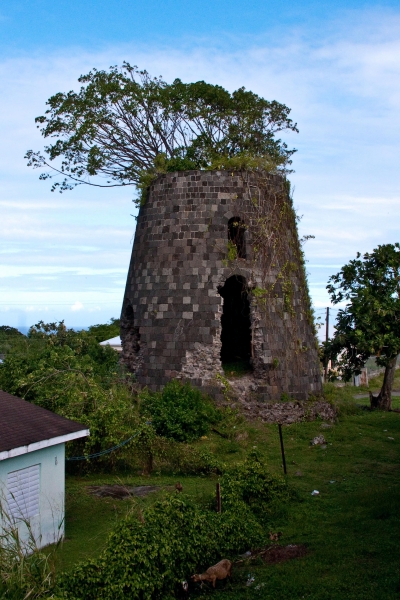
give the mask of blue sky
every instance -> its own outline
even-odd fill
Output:
[[[44,147],[33,119],[44,112],[46,99],[55,92],[77,88],[77,77],[94,67],[102,69],[126,60],[170,81],[179,76],[184,81],[207,80],[233,90],[243,85],[269,99],[275,99],[288,105],[301,133],[287,135],[287,142],[298,149],[293,165],[296,171],[292,176],[295,205],[302,218],[299,232],[316,236],[305,245],[312,298],[318,314],[330,303],[325,290],[327,279],[358,252],[371,251],[377,244],[399,241],[400,170],[398,165],[400,127],[400,8],[398,1],[381,3],[348,1],[323,2],[211,1],[82,1],[14,0],[0,8],[0,72],[2,84],[0,95],[0,323],[23,327],[41,320],[50,321],[64,319],[69,326],[87,326],[119,315],[135,227],[132,189],[102,190],[80,188],[64,194],[51,193],[48,182],[39,182],[38,173],[27,168],[23,157],[26,150]]]

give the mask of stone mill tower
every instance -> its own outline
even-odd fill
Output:
[[[294,214],[286,182],[279,176],[223,171],[188,171],[163,174],[150,187],[147,200],[139,213],[121,317],[121,333],[124,361],[140,383],[154,390],[159,389],[172,378],[187,380],[204,391],[215,394],[220,390],[225,372],[233,389],[237,386],[259,401],[279,400],[283,394],[299,400],[321,393],[321,381],[312,314]],[[229,377],[239,369],[243,377]]]

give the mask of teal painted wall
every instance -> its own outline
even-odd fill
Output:
[[[64,506],[65,484],[65,443],[53,446],[0,461],[0,498],[2,506],[6,508],[7,484],[7,473],[39,464],[40,470],[39,514],[29,520],[38,548],[55,542],[64,535]],[[27,540],[29,536],[28,529],[24,523],[18,524],[22,540]],[[7,527],[6,518],[0,516],[0,524],[3,530]]]

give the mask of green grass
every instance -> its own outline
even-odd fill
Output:
[[[343,402],[354,404],[354,396],[363,394],[367,395],[370,391],[376,394],[380,391],[383,381],[384,374],[382,372],[381,374],[369,379],[369,386],[361,386],[356,388],[350,383],[345,384],[344,387],[338,388],[336,385],[330,384],[325,385],[325,395],[333,401]],[[400,392],[400,369],[397,369],[394,379],[393,386],[393,391]],[[400,409],[400,396],[392,396],[392,408],[396,409]],[[369,399],[367,398],[358,398],[356,403],[361,404],[369,405]]]
[[[221,582],[214,593],[205,587],[192,593],[191,597],[213,596],[216,600],[240,600],[268,598],[322,600],[363,600],[400,598],[400,482],[399,477],[400,417],[398,413],[373,412],[359,409],[352,396],[361,389],[348,386],[340,389],[327,385],[326,397],[340,406],[339,421],[330,428],[322,428],[319,421],[294,424],[283,428],[288,473],[287,480],[296,492],[297,498],[277,512],[270,524],[271,530],[284,532],[280,544],[305,544],[309,551],[308,556],[277,565],[253,563],[235,568],[232,582]],[[144,478],[133,474],[100,475],[81,478],[68,476],[67,480],[66,515],[66,540],[59,555],[60,567],[67,569],[83,558],[96,556],[102,549],[113,526],[126,512],[154,501],[160,494],[175,493],[171,488],[180,479],[186,493],[200,502],[206,502],[215,489],[216,477],[153,476]],[[196,444],[212,451],[222,462],[235,463],[254,447],[266,458],[272,472],[282,473],[278,426],[256,423],[239,425],[229,441],[214,434]],[[143,499],[121,500],[94,498],[87,493],[86,486],[95,483],[115,483],[119,480],[129,485],[160,484],[164,489]],[[326,449],[309,446],[310,439],[322,433],[327,441]],[[254,585],[247,587],[246,583],[249,573],[255,577]],[[314,489],[319,490],[320,496],[310,496]]]

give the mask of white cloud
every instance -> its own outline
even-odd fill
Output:
[[[77,301],[71,306],[71,311],[77,312],[75,311],[81,311],[84,307],[84,306],[81,302]]]
[[[72,273],[79,276],[87,276],[119,274],[127,272],[125,268],[115,268],[111,269],[103,268],[93,268],[73,266],[69,267],[57,266],[40,266],[18,265],[0,265],[0,277],[19,277],[29,275],[40,275],[56,273],[58,274],[67,273]]]

